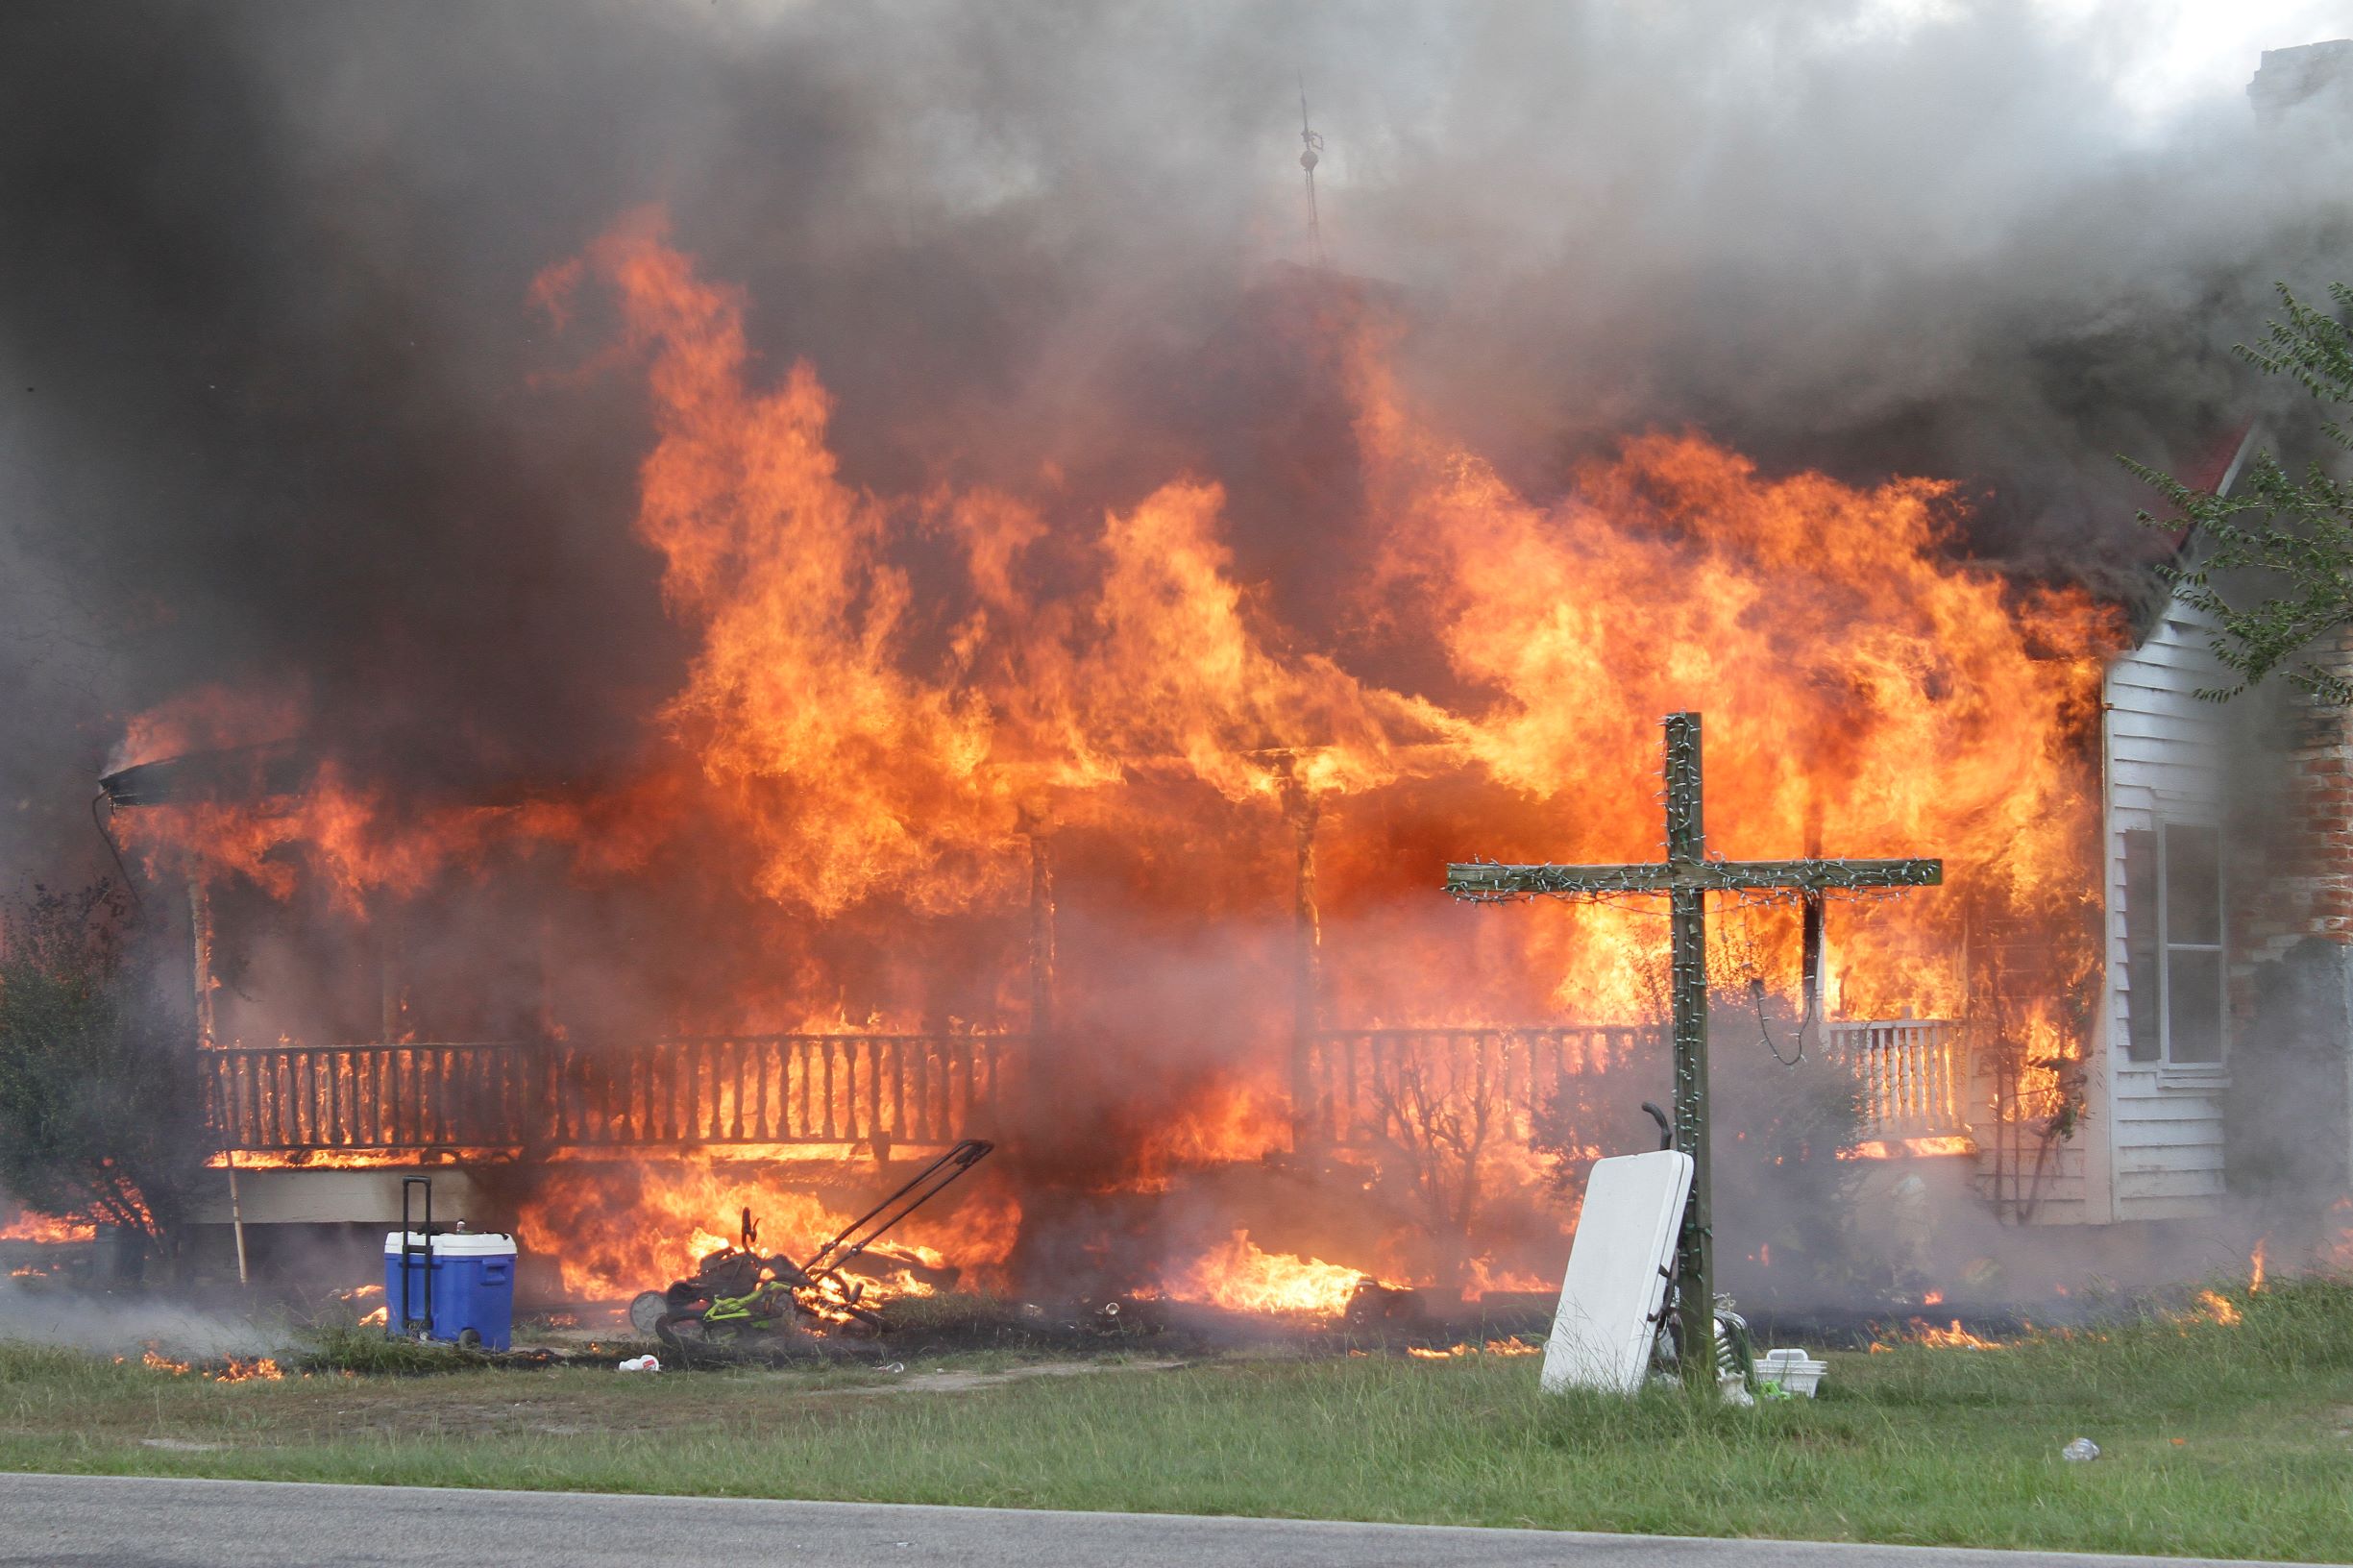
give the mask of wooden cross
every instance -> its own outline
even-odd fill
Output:
[[[1930,886],[1942,882],[1941,859],[1854,860],[1813,858],[1770,862],[1728,862],[1707,858],[1703,813],[1701,719],[1697,713],[1675,713],[1664,719],[1666,856],[1664,862],[1611,866],[1505,865],[1486,862],[1448,866],[1446,893],[1468,901],[1506,902],[1539,896],[1585,898],[1665,894],[1671,898],[1671,987],[1675,1069],[1675,1142],[1694,1161],[1693,1183],[1679,1239],[1676,1280],[1680,1307],[1679,1359],[1688,1384],[1713,1388],[1715,1364],[1707,1104],[1707,984],[1705,968],[1705,895],[1712,892],[1786,892],[1816,899],[1827,890]]]

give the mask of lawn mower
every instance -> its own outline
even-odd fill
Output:
[[[765,1336],[775,1340],[800,1335],[802,1318],[837,1323],[850,1319],[877,1329],[886,1326],[880,1313],[862,1304],[866,1283],[850,1279],[844,1270],[899,1223],[993,1152],[993,1143],[969,1139],[953,1146],[801,1262],[780,1253],[763,1255],[757,1248],[758,1223],[748,1207],[742,1212],[739,1243],[704,1256],[691,1277],[674,1282],[666,1289],[642,1291],[631,1303],[628,1317],[635,1332],[681,1352]]]

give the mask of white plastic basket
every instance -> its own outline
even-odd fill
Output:
[[[1772,1382],[1793,1396],[1815,1397],[1821,1378],[1826,1369],[1826,1361],[1809,1359],[1803,1350],[1777,1348],[1769,1351],[1756,1361],[1756,1374],[1759,1380]]]

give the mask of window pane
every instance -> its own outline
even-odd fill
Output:
[[[2176,1063],[2218,1063],[2222,1058],[2221,1008],[2222,1004],[2222,957],[2221,953],[2174,950],[2168,953],[2168,1014],[2170,1060]]]
[[[2148,829],[2122,832],[2127,1023],[2126,1051],[2129,1060],[2139,1063],[2156,1062],[2161,1055],[2158,893],[2155,833]]]
[[[2213,827],[2171,823],[2165,825],[2167,940],[2169,943],[2218,943],[2221,940],[2221,897],[2218,833]]]

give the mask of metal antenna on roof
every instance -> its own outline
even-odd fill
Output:
[[[1300,76],[1300,94],[1303,150],[1299,161],[1304,171],[1309,215],[1309,231],[1313,266],[1320,270],[1326,265],[1321,242],[1314,176],[1324,143],[1321,135],[1311,129],[1303,71]]]

